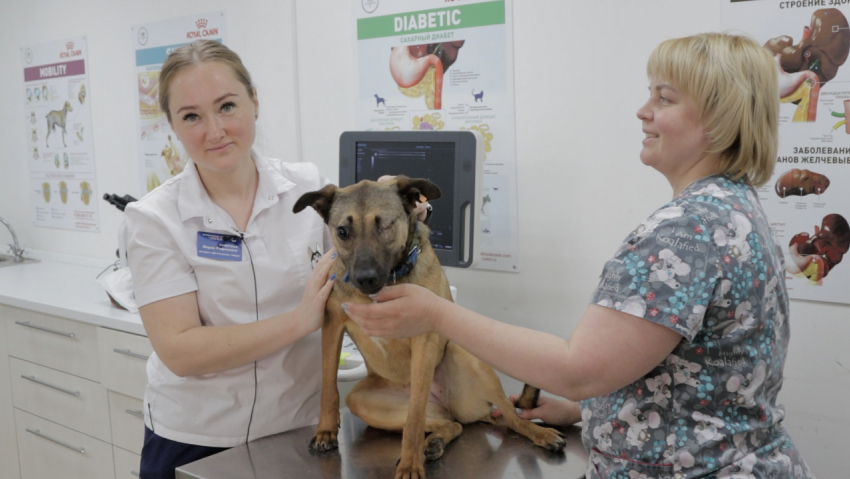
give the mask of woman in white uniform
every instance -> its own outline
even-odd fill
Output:
[[[129,261],[142,320],[155,352],[147,363],[148,382],[144,403],[146,432],[141,469],[141,478],[173,478],[176,467],[257,438],[316,423],[318,415],[320,376],[320,329],[326,301],[335,278],[327,276],[336,253],[325,254],[311,272],[311,252],[332,246],[319,216],[292,214],[293,203],[304,193],[319,189],[328,183],[314,164],[283,162],[258,156],[252,149],[259,106],[256,90],[238,55],[216,41],[198,41],[170,53],[159,76],[160,105],[191,160],[182,172],[125,209],[129,235]]]

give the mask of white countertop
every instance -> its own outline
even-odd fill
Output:
[[[131,313],[112,304],[104,289],[95,279],[108,263],[107,261],[91,261],[83,262],[45,257],[40,262],[15,265],[0,268],[0,304],[38,312],[136,334],[146,335],[138,313]],[[101,262],[105,264],[95,266]]]

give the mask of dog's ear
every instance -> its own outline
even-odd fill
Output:
[[[299,213],[309,205],[320,214],[326,223],[328,222],[330,210],[334,200],[337,186],[330,184],[320,190],[306,193],[298,199],[293,208],[293,213]]]
[[[441,197],[441,191],[439,187],[433,183],[425,179],[412,179],[402,175],[396,177],[396,183],[399,195],[402,199],[408,212],[415,207],[415,202],[421,202],[421,196],[423,196],[428,200],[434,200]]]

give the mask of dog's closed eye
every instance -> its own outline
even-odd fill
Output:
[[[394,219],[384,219],[379,216],[375,216],[375,223],[376,229],[380,231],[384,231],[388,230],[393,227],[396,220]]]

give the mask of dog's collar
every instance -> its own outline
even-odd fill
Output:
[[[421,250],[420,246],[416,245],[409,251],[407,258],[392,271],[391,272],[388,281],[395,283],[398,279],[402,278],[411,272],[415,265]]]
[[[390,272],[388,282],[396,283],[398,279],[400,279],[409,274],[415,266],[418,256],[421,251],[421,247],[418,243],[419,232],[418,221],[416,224],[414,235],[414,239],[408,253],[407,257]]]

